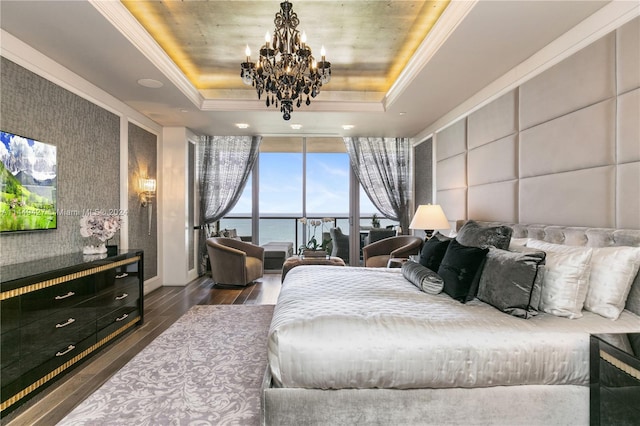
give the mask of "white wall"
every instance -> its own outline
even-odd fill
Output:
[[[160,161],[163,172],[163,183],[161,192],[162,200],[161,212],[163,231],[164,285],[183,286],[198,276],[195,268],[189,269],[189,234],[194,232],[189,226],[188,219],[188,196],[194,189],[188,187],[188,146],[197,139],[194,134],[184,127],[165,127],[163,131],[163,147]]]

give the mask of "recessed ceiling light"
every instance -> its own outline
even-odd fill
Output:
[[[157,80],[146,78],[142,78],[144,79],[140,79],[136,82],[143,87],[152,88],[158,88],[163,87],[163,83]]]
[[[300,124],[291,124],[290,127],[295,130],[298,130],[302,128],[302,125]]]
[[[241,129],[245,129],[250,127],[249,124],[245,123],[236,123],[235,126]]]
[[[402,116],[406,115],[406,112],[399,112],[399,115]]]
[[[345,130],[350,130],[354,128],[355,127],[354,125],[346,124],[341,127]]]

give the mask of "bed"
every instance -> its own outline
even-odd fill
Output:
[[[336,268],[324,266],[294,268],[285,278],[269,331],[268,350],[269,363],[263,387],[263,422],[272,425],[310,424],[589,424],[589,334],[614,334],[640,331],[640,278],[634,277],[624,305],[615,320],[585,309],[573,318],[542,312],[524,318],[511,315],[477,298],[461,303],[444,293],[425,292],[408,280],[401,269],[371,268]],[[579,247],[640,246],[640,231],[508,224],[513,231],[511,242],[534,240]],[[501,226],[493,223],[479,223],[484,227]]]

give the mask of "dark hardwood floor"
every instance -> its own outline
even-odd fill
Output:
[[[275,304],[280,290],[281,273],[267,273],[255,284],[243,289],[221,289],[213,287],[210,277],[205,276],[195,280],[184,287],[162,287],[146,295],[144,301],[144,324],[125,334],[106,348],[66,374],[56,382],[4,418],[0,424],[10,426],[35,425],[54,425],[67,415],[76,406],[90,395],[139,352],[194,305],[241,304]]]

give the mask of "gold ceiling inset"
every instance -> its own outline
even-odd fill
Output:
[[[329,1],[293,0],[294,9],[301,21],[300,31],[305,30],[311,50],[320,52],[322,44],[326,47],[328,60],[332,63],[332,80],[325,90],[338,92],[342,91],[387,92],[447,6],[450,1],[373,0]],[[245,59],[244,52],[247,44],[255,52],[263,44],[265,31],[273,32],[275,14],[279,9],[279,1],[230,1],[122,0],[123,4],[177,65],[197,89],[208,94],[223,93],[225,97],[242,97],[255,96],[255,90],[242,84],[240,77],[240,63]]]

